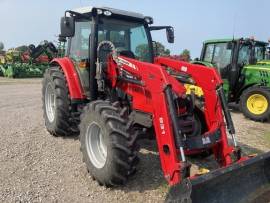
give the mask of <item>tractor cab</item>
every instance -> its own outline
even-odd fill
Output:
[[[111,41],[119,54],[145,62],[149,62],[152,63],[154,58],[152,40],[150,30],[157,30],[166,29],[168,42],[172,43],[174,39],[173,27],[167,26],[149,26],[154,23],[152,18],[138,13],[125,11],[104,7],[99,8],[93,7],[85,7],[77,9],[66,11],[65,15],[61,20],[61,32],[60,37],[64,39],[68,38],[68,48],[66,54],[73,62],[81,80],[84,91],[89,98],[96,99],[96,83],[95,79],[96,71],[96,64],[97,60],[105,62],[107,54],[111,51],[109,47],[103,47],[97,54],[98,45],[103,41]]]
[[[253,65],[260,61],[267,59],[266,50],[268,44],[264,42],[256,41],[252,39],[238,39],[234,40],[228,39],[222,40],[209,40],[204,42],[202,53],[199,61],[210,63],[218,69],[224,79],[227,74],[227,70],[228,66],[234,63],[238,64],[240,66],[249,65]]]
[[[242,38],[238,39],[232,39],[210,40],[204,42],[201,54],[200,60],[194,61],[193,63],[216,68],[219,72],[224,83],[223,85],[228,102],[235,102],[240,104],[240,108],[246,117],[258,121],[263,121],[270,118],[270,104],[269,106],[270,98],[270,72],[269,49],[269,43],[255,40],[252,38]]]
[[[255,40],[251,38],[245,39],[241,38],[239,39],[231,39],[213,40],[209,40],[204,42],[199,63],[208,66],[216,67],[221,75],[222,79],[224,80],[225,86],[229,95],[228,100],[234,100],[238,90],[244,85],[244,79],[243,75],[244,67],[257,65],[264,63],[267,58],[266,52],[268,43]]]

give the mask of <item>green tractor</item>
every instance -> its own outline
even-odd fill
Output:
[[[269,61],[270,59],[270,45],[269,47],[267,47],[266,53],[266,57]]]
[[[200,59],[195,60],[193,63],[217,68],[224,82],[224,88],[227,98],[228,103],[235,103],[239,104],[240,109],[245,116],[246,117],[255,121],[265,121],[270,119],[270,70],[269,47],[267,42],[257,41],[252,38],[242,38],[238,39],[228,39],[210,40],[204,41]]]

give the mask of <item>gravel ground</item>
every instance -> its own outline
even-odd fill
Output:
[[[137,173],[130,178],[126,186],[112,189],[107,189],[100,186],[90,178],[82,161],[81,154],[79,150],[79,142],[76,137],[62,138],[57,138],[50,135],[45,129],[42,115],[41,104],[41,88],[40,79],[24,79],[16,80],[0,78],[0,134],[1,138],[0,153],[0,202],[163,202],[167,192],[168,188],[161,171],[157,152],[151,141],[146,142],[140,154],[140,160]],[[258,123],[245,119],[239,111],[232,114],[237,130],[238,141],[243,145],[245,153],[260,153],[269,149],[270,145],[270,123]]]

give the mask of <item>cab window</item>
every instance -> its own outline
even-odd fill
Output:
[[[76,22],[75,23],[75,33],[74,37],[72,37],[70,44],[70,52],[69,54],[70,58],[76,62],[79,62],[87,59],[88,57],[89,38],[91,31],[90,25],[91,27],[91,25],[89,21],[78,21]]]
[[[215,45],[215,48],[213,57],[212,62],[218,69],[220,73],[222,72],[224,68],[225,68],[229,65],[231,61],[231,57],[232,51],[231,49],[227,48],[227,43],[219,43]]]
[[[205,50],[204,61],[212,63],[218,70],[222,76],[223,77],[227,76],[226,75],[226,70],[225,70],[231,62],[232,52],[231,46],[230,48],[228,45],[228,43],[224,43],[208,44]]]
[[[251,45],[244,45],[240,48],[239,53],[238,60],[238,64],[248,64],[249,62],[249,60],[251,52]]]
[[[256,46],[255,49],[255,56],[258,62],[259,61],[266,59],[265,58],[265,50],[266,50],[264,46]]]
[[[211,62],[210,63],[212,62],[212,58],[215,44],[209,44],[206,46],[204,58],[203,60],[207,62]]]
[[[150,62],[152,61],[150,51],[150,44],[146,32],[144,25],[141,23],[133,22],[129,22],[121,20],[111,19],[103,19],[103,23],[99,25],[98,40],[100,42],[104,40],[108,40],[111,41],[119,52],[124,51],[129,52],[130,56],[134,56],[134,58],[141,61]]]

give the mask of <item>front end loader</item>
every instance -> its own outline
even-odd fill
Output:
[[[258,190],[266,190],[270,180],[269,171],[270,154],[268,153],[252,158],[243,156],[236,140],[234,126],[226,104],[226,99],[223,88],[223,83],[218,73],[215,69],[207,67],[201,68],[197,65],[179,61],[164,57],[154,57],[151,31],[160,30],[166,30],[168,42],[173,43],[174,39],[174,29],[170,26],[152,26],[153,19],[137,13],[102,7],[89,7],[66,11],[64,16],[61,20],[61,38],[68,38],[69,47],[65,58],[57,58],[52,61],[51,66],[44,74],[42,93],[45,124],[48,131],[55,136],[64,136],[74,134],[79,134],[83,160],[91,176],[101,185],[109,187],[125,184],[129,176],[135,173],[138,160],[138,139],[147,138],[151,133],[155,138],[157,143],[161,165],[165,179],[171,187],[166,200],[170,202],[235,202],[252,200],[259,194]],[[191,163],[187,160],[187,155],[205,153],[212,153],[220,168],[203,175],[190,175]],[[231,145],[228,141],[228,133],[232,141]]]

